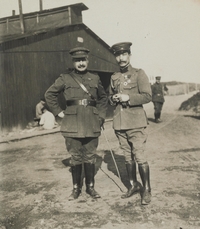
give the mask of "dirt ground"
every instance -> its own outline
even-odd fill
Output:
[[[153,122],[153,107],[152,103],[145,106],[149,121],[148,131],[149,135],[146,150],[151,172],[152,200],[151,204],[147,206],[142,206],[139,193],[127,199],[120,199],[122,194],[128,186],[128,182],[124,163],[124,159],[113,131],[111,121],[105,123],[105,130],[99,140],[98,157],[96,167],[95,188],[101,195],[102,199],[92,200],[85,192],[85,185],[83,185],[82,194],[78,200],[67,201],[72,189],[72,182],[69,161],[70,156],[65,149],[64,140],[58,130],[45,133],[35,130],[31,133],[25,133],[19,136],[9,135],[1,141],[0,148],[0,229],[72,229],[76,228],[97,229],[126,229],[130,228],[141,229],[195,229],[200,228],[200,118],[190,113],[177,111],[181,103],[192,95],[183,95],[181,96],[166,96],[166,101],[163,108],[162,118],[163,122],[159,124]],[[109,149],[112,148],[121,176],[121,181],[118,176]],[[104,133],[108,139],[110,146],[106,142]],[[138,180],[141,181],[138,174]]]

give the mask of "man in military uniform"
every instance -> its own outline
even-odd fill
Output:
[[[156,123],[160,123],[161,121],[160,116],[161,118],[161,113],[164,101],[165,101],[164,96],[164,90],[162,84],[160,83],[161,77],[162,76],[156,76],[155,79],[156,77],[156,82],[152,85],[151,90],[152,88],[152,101],[154,105],[154,107],[155,113],[154,111],[155,121]]]
[[[94,190],[95,163],[96,159],[96,155],[95,155],[98,144],[98,138],[100,135],[106,114],[108,99],[99,77],[98,75],[88,72],[87,69],[89,61],[88,56],[89,50],[83,47],[78,47],[73,49],[69,53],[71,54],[73,63],[75,69],[70,74],[61,74],[59,78],[55,82],[46,92],[45,95],[46,101],[53,114],[62,118],[61,128],[61,132],[65,139],[66,147],[71,156],[71,167],[73,186],[73,191],[69,199],[70,200],[77,199],[81,192],[81,182],[82,164],[84,165],[86,189],[86,193],[87,193],[94,198],[98,198],[101,196]],[[66,108],[64,112],[58,104],[57,98],[62,91],[66,101]]]
[[[124,154],[126,167],[131,187],[129,188],[127,192],[120,197],[127,198],[140,191],[141,187],[140,183],[137,181],[136,170],[136,161],[138,164],[138,169],[143,185],[141,203],[145,205],[150,203],[151,199],[150,174],[148,162],[147,162],[144,151],[147,139],[147,135],[145,131],[148,121],[142,104],[150,103],[151,99],[151,90],[148,78],[144,71],[140,69],[133,68],[130,63],[131,52],[130,50],[131,42],[126,42],[113,45],[112,49],[120,68],[120,72],[115,73],[111,77],[109,101],[111,105],[115,106],[113,121],[113,126],[114,130]]]

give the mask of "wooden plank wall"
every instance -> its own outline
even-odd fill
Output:
[[[77,37],[82,37],[84,41],[84,45],[91,50],[90,68],[97,71],[105,71],[109,72],[113,71],[113,58],[112,54],[88,33],[84,30],[69,28],[66,28],[57,30],[33,36],[19,40],[15,40],[5,43],[0,53],[1,69],[1,83],[2,87],[1,94],[1,129],[4,131],[10,131],[14,129],[24,129],[29,122],[32,121],[35,116],[35,107],[47,89],[61,73],[65,72],[66,68],[72,68],[72,63],[68,51],[73,47],[77,46]]]

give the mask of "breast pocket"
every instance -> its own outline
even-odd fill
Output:
[[[137,84],[138,83],[135,82],[131,83],[124,84],[126,83],[124,83],[123,89],[125,93],[129,94],[129,92],[132,93],[133,92],[137,92],[138,91]]]
[[[78,97],[76,96],[80,94],[80,89],[79,85],[73,85],[71,84],[67,85],[67,84],[65,85],[64,94],[65,98],[68,100],[71,98]]]
[[[97,92],[98,86],[97,82],[92,82],[94,81],[90,82],[89,83],[89,91],[96,99],[97,95]]]

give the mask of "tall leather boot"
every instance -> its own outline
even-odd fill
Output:
[[[160,116],[161,118],[161,112],[159,112],[158,115],[158,122],[161,122]]]
[[[69,200],[73,200],[78,198],[81,192],[81,178],[82,168],[82,164],[78,164],[80,165],[75,165],[71,166],[72,179],[73,183],[73,189],[72,193],[69,198]]]
[[[154,113],[155,121],[157,124],[158,122],[158,113]]]
[[[150,203],[151,201],[151,195],[150,178],[150,172],[148,163],[147,162],[143,164],[139,164],[138,167],[141,178],[143,185],[142,197],[141,201],[142,205],[146,205]]]
[[[130,162],[126,162],[126,167],[129,179],[131,186],[126,193],[121,196],[122,199],[131,197],[134,193],[141,191],[140,190],[141,184],[137,181],[136,170],[136,162],[134,161],[128,161]]]
[[[95,191],[94,186],[95,180],[94,182],[95,170],[95,164],[88,163],[84,163],[85,177],[86,189],[86,193],[90,195],[92,198],[97,199],[95,198],[100,198],[100,195]]]

